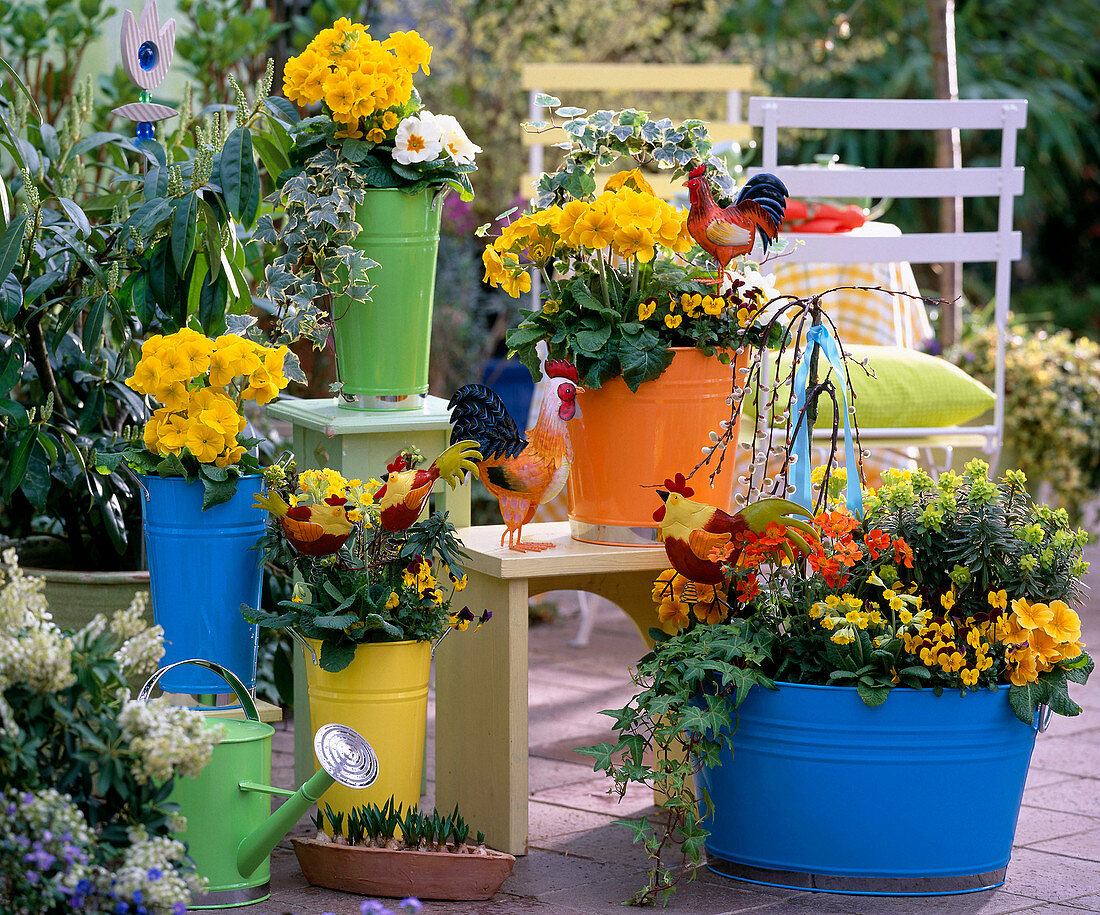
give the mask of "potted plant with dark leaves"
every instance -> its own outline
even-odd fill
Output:
[[[52,124],[43,120],[28,90],[14,74],[6,82],[0,137],[9,164],[3,188],[7,224],[0,234],[0,448],[0,531],[19,542],[25,565],[48,566],[52,599],[64,622],[77,625],[102,606],[126,606],[135,589],[145,588],[139,487],[130,476],[97,474],[93,454],[122,447],[146,417],[146,403],[124,381],[133,374],[142,337],[193,326],[217,336],[252,306],[240,234],[256,222],[261,184],[251,138],[265,136],[276,145],[286,111],[267,99],[270,73],[251,104],[239,90],[235,126],[221,114],[197,120],[184,104],[176,130],[161,143],[94,129],[91,83],[82,83]]]

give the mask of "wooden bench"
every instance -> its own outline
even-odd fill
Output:
[[[691,92],[725,93],[725,120],[708,122],[708,131],[713,142],[749,142],[754,129],[741,117],[741,92],[754,89],[754,75],[752,66],[736,64],[625,64],[544,63],[522,65],[521,70],[521,87],[529,93],[529,121],[534,122],[546,120],[546,110],[535,102],[540,93],[559,94],[564,104],[573,104],[572,97],[579,93],[642,92],[676,93]],[[540,132],[522,131],[522,142],[528,149],[528,172],[521,177],[520,194],[531,197],[534,182],[544,170],[545,150],[570,139],[560,127]],[[646,176],[656,194],[663,199],[670,200],[683,192],[680,181],[672,182],[666,172]],[[693,112],[682,112],[683,106],[670,103],[668,109],[693,117]],[[601,173],[604,179],[613,172]],[[598,187],[604,182],[597,176]]]

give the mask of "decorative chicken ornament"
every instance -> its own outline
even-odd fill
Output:
[[[382,527],[391,532],[406,530],[417,520],[423,510],[435,481],[442,478],[453,490],[467,472],[476,470],[475,462],[482,460],[476,441],[467,440],[454,443],[434,460],[427,469],[413,469],[407,463],[403,454],[388,466],[384,485],[373,495],[380,508],[380,522]]]
[[[699,166],[690,172],[685,185],[689,189],[690,201],[687,228],[693,239],[718,262],[722,273],[714,282],[720,286],[725,282],[727,265],[736,256],[751,253],[758,232],[766,255],[769,244],[778,236],[788,193],[781,179],[769,173],[758,174],[748,180],[731,206],[722,209],[714,202],[706,176],[706,166]]]
[[[674,480],[665,480],[665,490],[658,490],[657,494],[665,503],[654,512],[654,520],[658,522],[668,558],[674,569],[691,582],[716,585],[725,581],[723,563],[709,558],[712,550],[724,547],[734,541],[734,550],[725,562],[736,562],[743,548],[737,540],[738,535],[747,531],[762,535],[769,524],[778,523],[788,527],[786,537],[807,555],[811,552],[810,544],[792,528],[796,528],[815,541],[818,535],[812,525],[790,515],[813,516],[807,509],[786,499],[766,498],[748,504],[733,515],[707,504],[690,500],[695,491],[687,485],[684,476],[678,473]],[[784,542],[781,547],[792,561],[795,553]]]
[[[352,524],[347,515],[348,503],[343,497],[329,496],[323,503],[291,507],[276,493],[264,493],[256,496],[252,505],[266,510],[277,518],[289,541],[301,554],[313,556],[324,556],[336,553],[352,533]]]
[[[535,426],[523,438],[498,395],[482,385],[472,384],[459,389],[451,399],[452,440],[469,439],[476,443],[484,458],[476,462],[479,477],[488,490],[498,499],[506,529],[501,538],[501,547],[507,537],[509,549],[525,552],[553,548],[552,543],[524,542],[521,538],[522,526],[531,521],[538,506],[552,500],[564,488],[573,456],[566,424],[577,414],[576,394],[583,391],[575,367],[565,361],[549,361],[544,368],[551,383],[546,385]]]
[[[138,19],[128,9],[123,12],[121,36],[121,60],[126,74],[140,90],[139,101],[113,109],[113,113],[136,122],[135,134],[138,139],[154,139],[156,122],[179,114],[174,108],[151,102],[151,91],[159,86],[165,77],[174,53],[175,31],[175,19],[169,19],[164,25],[160,25],[156,0],[147,0]]]

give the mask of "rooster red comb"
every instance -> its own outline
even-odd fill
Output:
[[[702,177],[706,171],[706,165],[701,165],[693,169],[689,174],[689,179],[694,179]]]
[[[664,482],[664,488],[669,492],[675,492],[680,494],[686,498],[689,498],[695,494],[695,490],[687,485],[686,479],[682,473],[677,473],[674,479],[666,479]]]
[[[389,473],[400,472],[409,469],[409,468],[403,453],[397,456],[393,462],[387,464],[387,472]]]
[[[545,365],[545,372],[548,377],[555,378],[564,378],[569,380],[576,384],[580,383],[579,375],[576,368],[570,363],[564,360],[548,360]]]

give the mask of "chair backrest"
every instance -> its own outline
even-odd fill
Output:
[[[540,63],[521,65],[521,85],[529,94],[529,117],[532,122],[545,120],[545,110],[534,101],[540,93],[563,94],[565,104],[572,104],[569,93],[610,92],[719,92],[725,95],[726,120],[708,122],[708,132],[715,143],[732,141],[742,143],[752,138],[752,129],[743,119],[741,113],[741,93],[754,87],[753,67],[746,65],[712,64],[623,64]],[[522,130],[522,142],[528,149],[528,172],[521,177],[520,194],[532,196],[533,183],[543,171],[545,149],[570,139],[560,127],[537,133]],[[671,182],[665,174],[646,176],[659,197],[670,200],[683,191],[680,182]]]
[[[995,263],[995,317],[997,329],[994,426],[944,430],[911,430],[929,433],[985,433],[992,453],[999,448],[1003,430],[1004,388],[1004,347],[1009,308],[1011,263],[1021,257],[1021,234],[1013,229],[1013,199],[1023,193],[1024,168],[1015,164],[1017,132],[1026,125],[1026,99],[991,100],[905,100],[788,98],[752,97],[749,104],[749,124],[762,128],[762,163],[747,173],[772,172],[784,181],[792,197],[862,198],[871,197],[910,198],[998,198],[996,231],[908,233],[896,237],[856,238],[843,235],[784,235],[802,242],[783,256],[788,262],[853,263],[909,262],[919,264],[950,263]],[[778,163],[778,131],[783,128],[801,129],[939,131],[950,129],[1000,131],[1000,165],[956,168],[867,168],[849,169],[803,168]]]

